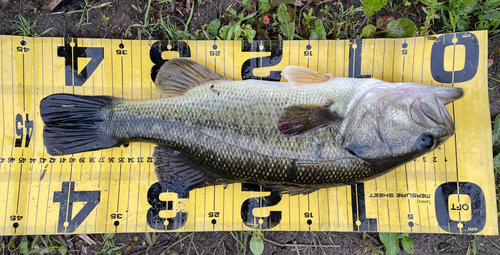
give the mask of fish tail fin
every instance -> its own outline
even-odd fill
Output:
[[[109,124],[109,110],[113,103],[122,99],[105,96],[85,96],[69,94],[54,94],[43,99],[40,104],[41,117],[45,124],[43,133],[44,143],[47,150],[50,155],[63,155],[108,148],[120,145],[119,141],[106,131]]]

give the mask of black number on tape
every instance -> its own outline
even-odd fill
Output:
[[[281,81],[281,71],[270,71],[269,75],[265,77],[258,77],[253,74],[254,69],[259,68],[276,66],[281,62],[283,54],[283,41],[254,41],[251,43],[247,41],[242,41],[242,52],[271,52],[270,56],[264,57],[252,58],[245,61],[242,66],[241,73],[243,80],[250,79],[255,79],[273,81]]]
[[[219,214],[221,213],[217,212],[209,212],[208,215],[208,217],[212,218],[213,217],[219,217]]]
[[[28,52],[29,50],[29,48],[25,47],[18,46],[17,49],[16,47],[17,52]]]
[[[57,231],[60,233],[71,233],[75,231],[78,227],[87,217],[94,209],[100,201],[100,191],[74,191],[75,182],[63,182],[61,191],[55,191],[54,194],[53,202],[57,202],[61,203],[59,213],[58,227]],[[73,202],[85,202],[85,204],[81,210],[76,214],[74,218],[71,218],[73,214]]]
[[[112,219],[122,219],[123,217],[124,216],[120,213],[116,213],[118,214],[111,214],[110,217]]]
[[[272,193],[268,196],[250,198],[244,201],[241,207],[241,217],[243,222],[247,227],[255,229],[269,229],[274,227],[278,225],[282,218],[282,211],[270,211],[269,216],[265,217],[260,217],[254,216],[253,210],[259,208],[273,206],[277,205],[281,201],[282,197],[280,192],[269,189],[262,187],[262,191],[269,191]],[[247,183],[242,183],[242,191],[260,191],[260,186],[255,184]]]
[[[23,118],[22,114],[17,114],[16,117],[16,124],[15,126],[16,130],[16,134],[19,138],[15,138],[15,147],[23,147],[23,137],[25,137],[25,140],[24,147],[28,147],[32,136],[33,128],[33,121],[29,121],[29,116],[26,112],[26,120],[23,120]]]
[[[22,220],[23,216],[19,215],[11,215],[10,217],[10,221],[18,221]]]
[[[486,205],[484,193],[478,185],[468,182],[456,182],[449,182],[442,184],[436,189],[435,196],[435,204],[436,218],[441,228],[446,231],[453,233],[471,234],[480,232],[484,228],[486,221]],[[449,208],[449,196],[455,194],[459,194],[462,196],[470,196],[470,204],[453,204]],[[471,218],[467,221],[461,220],[459,221],[451,219],[450,214],[453,211],[463,211],[466,213],[471,214]]]
[[[364,186],[363,182],[358,184],[351,184],[351,198],[353,221],[353,231],[377,231],[377,219],[369,218],[366,217],[366,210],[365,197]]]
[[[153,44],[150,49],[150,57],[151,61],[155,64],[151,69],[151,77],[153,82],[155,82],[157,74],[160,68],[164,63],[169,61],[162,58],[162,52],[165,51],[178,52],[180,57],[191,57],[191,51],[189,46],[187,42],[183,41],[175,41],[161,40],[163,41],[158,41]]]
[[[468,81],[474,78],[477,72],[479,59],[479,45],[477,37],[473,34],[468,32],[456,34],[456,38],[453,34],[446,34],[439,37],[433,43],[431,54],[430,68],[433,78],[437,81],[443,83],[453,83],[451,82],[459,83]],[[445,70],[444,62],[445,56],[445,49],[449,46],[453,47],[462,44],[465,48],[465,53],[463,61],[465,62],[463,69],[454,71],[454,72]],[[455,62],[462,61],[462,58],[455,58],[455,53],[451,61]]]
[[[116,54],[119,55],[127,55],[128,53],[128,51],[126,50],[116,50]]]
[[[82,86],[90,77],[104,59],[104,47],[78,47],[76,38],[70,38],[65,40],[65,46],[57,46],[57,57],[65,57],[65,74],[66,86]],[[80,73],[78,73],[79,68],[78,65],[78,58],[90,58],[90,60]]]
[[[170,186],[168,182],[158,182],[150,186],[147,196],[148,203],[152,206],[147,213],[147,222],[150,227],[157,230],[173,230],[178,229],[185,225],[188,216],[187,212],[177,212],[175,217],[169,218],[163,218],[159,216],[159,211],[165,210],[172,211],[174,201],[162,201],[159,197],[161,193],[168,192],[174,192],[168,189],[169,185]],[[189,192],[183,192],[178,194],[177,192],[178,198],[189,198]],[[168,222],[167,226],[165,226],[166,219]]]

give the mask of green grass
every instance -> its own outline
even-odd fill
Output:
[[[14,34],[25,36],[41,36],[41,35],[45,34],[53,29],[53,27],[47,29],[40,34],[38,35],[34,30],[35,26],[36,27],[37,21],[36,19],[33,23],[28,19],[24,18],[20,13],[18,16],[18,20],[8,20],[15,28]]]
[[[80,19],[78,25],[78,27],[81,27],[82,23],[83,25],[84,18],[88,24],[89,20],[89,12],[93,9],[98,5],[98,3],[92,4],[89,3],[89,0],[84,0],[82,7],[82,9],[70,11],[65,14],[80,14]]]

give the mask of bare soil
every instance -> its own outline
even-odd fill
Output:
[[[0,0],[0,34],[11,35],[16,31],[8,20],[17,20],[17,15],[21,14],[32,21],[37,21],[35,31],[38,35],[49,28],[55,28],[43,36],[62,37],[149,39],[139,33],[138,29],[132,29],[126,34],[127,29],[133,24],[142,24],[144,20],[144,12],[141,14],[130,6],[135,5],[145,10],[148,3],[144,0],[109,0],[109,6],[103,0],[89,1],[89,4],[99,6],[88,12],[89,18],[84,17],[83,24],[79,25],[82,13],[66,14],[53,14],[48,8],[51,0]],[[264,254],[371,254],[379,249],[384,250],[377,233],[370,233],[365,236],[361,233],[323,232],[265,232],[265,238],[274,242],[265,242]],[[229,232],[201,232],[197,233],[160,233],[157,243],[148,253],[152,254],[219,254],[240,254],[240,246]],[[473,236],[444,234],[409,234],[414,243],[415,254],[472,254]],[[202,0],[200,5],[197,1],[194,6],[194,14],[188,30],[198,29],[216,18],[222,19],[222,14],[231,7],[239,12],[244,8],[241,4],[230,0]],[[172,4],[163,3],[159,0],[154,0],[150,12],[151,17],[156,20],[161,15],[172,15],[187,23],[191,3],[198,0],[176,1]],[[135,234],[115,234],[116,243],[125,244],[120,251],[123,254],[145,254],[147,246],[143,232]],[[500,236],[476,236],[477,254],[500,254]],[[488,71],[488,76],[500,79],[500,34],[489,39],[489,57],[495,61]],[[384,15],[393,15],[397,18],[402,17],[411,18],[416,24],[420,24],[426,19],[419,9],[414,7],[407,8],[403,6],[395,14],[384,9],[371,19]],[[338,10],[338,4],[361,6],[359,1],[351,0],[328,1],[312,1],[305,9],[297,8],[297,14],[314,7],[316,15],[321,15],[318,10],[328,4],[331,11]],[[492,119],[500,113],[500,83],[490,80],[490,109]],[[103,246],[93,245],[89,247],[85,244],[78,246],[75,238],[72,254],[82,254],[82,249],[90,253],[102,250]],[[62,8],[62,12],[81,9],[80,5],[83,1],[73,0],[76,4]],[[245,245],[243,254],[251,254],[248,246],[252,234],[248,234],[247,238],[242,241]],[[159,31],[152,31],[153,39],[165,39],[164,34]],[[3,237],[1,241],[8,242],[13,237]],[[102,241],[102,235],[93,235],[97,240]],[[335,248],[323,246],[333,244],[341,246]],[[360,15],[355,20],[363,21],[364,17]],[[276,35],[271,34],[271,39],[277,39]],[[132,241],[136,235],[139,241]],[[398,254],[407,254],[403,250]],[[300,244],[296,248],[293,244]],[[497,186],[500,180],[496,179]],[[308,2],[303,0],[304,5]]]

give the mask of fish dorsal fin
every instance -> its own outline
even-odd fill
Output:
[[[288,137],[308,133],[323,127],[344,120],[341,116],[336,113],[331,111],[330,107],[333,103],[331,101],[323,105],[311,104],[298,105],[285,108],[284,112],[278,121],[278,129],[283,135]]]
[[[160,145],[154,148],[153,156],[155,159],[155,170],[157,179],[167,186],[169,191],[177,192],[179,194],[184,194],[189,193],[190,190],[197,188],[220,184],[228,184],[229,182],[222,180],[203,171],[203,167],[197,165],[191,160],[191,156],[187,153],[181,150],[171,148],[171,147]]]
[[[294,86],[301,86],[309,84],[322,83],[328,81],[334,77],[330,74],[324,74],[304,67],[294,66],[288,66],[284,68],[283,74],[290,84]]]
[[[176,58],[168,61],[162,65],[157,75],[155,82],[158,91],[162,94],[170,96],[177,96],[182,94],[198,85],[199,85],[211,80],[227,80],[227,78],[192,60],[187,58]]]

